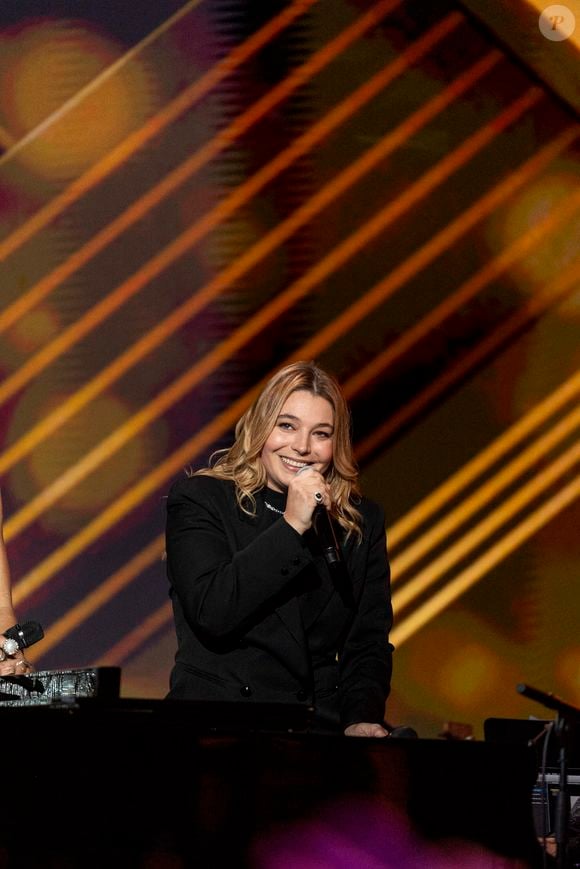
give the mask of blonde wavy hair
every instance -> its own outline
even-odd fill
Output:
[[[328,400],[334,412],[333,459],[325,475],[333,504],[332,513],[348,535],[353,534],[360,540],[362,536],[361,515],[355,505],[360,499],[358,472],[352,452],[350,411],[337,381],[313,362],[299,361],[286,366],[274,375],[236,425],[234,444],[228,449],[218,451],[212,455],[209,467],[198,470],[196,474],[231,480],[235,483],[237,499],[241,509],[250,515],[255,515],[256,509],[255,493],[266,485],[267,477],[261,458],[263,448],[289,396],[295,391],[303,390]]]

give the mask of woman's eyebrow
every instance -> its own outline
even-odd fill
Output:
[[[288,413],[283,413],[278,416],[278,420],[284,419],[288,419],[299,422],[302,420],[298,416]],[[334,430],[334,426],[330,423],[326,422],[319,422],[314,425],[313,428],[325,427]]]

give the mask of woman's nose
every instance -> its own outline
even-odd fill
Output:
[[[304,432],[305,433],[297,433],[292,446],[295,451],[300,455],[307,455],[310,451],[310,437],[308,433]]]

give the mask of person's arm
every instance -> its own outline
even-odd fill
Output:
[[[376,505],[372,505],[365,533],[369,535],[369,549],[366,564],[360,567],[365,574],[362,578],[363,588],[356,615],[347,637],[339,660],[340,666],[341,716],[345,734],[351,736],[387,736],[387,731],[382,724],[385,712],[385,702],[389,692],[392,667],[392,646],[388,641],[388,635],[392,625],[392,611],[390,595],[390,574],[386,548],[385,528],[383,511]]]
[[[14,625],[16,620],[12,602],[10,573],[9,568],[3,532],[3,516],[1,494],[0,495],[0,633]]]
[[[17,621],[12,602],[11,585],[11,580],[8,561],[3,533],[3,516],[1,494],[0,495],[0,634],[12,627]],[[0,662],[0,676],[15,675],[21,675],[28,670],[31,666],[20,650],[15,655],[7,657]]]
[[[228,496],[227,483],[207,477],[193,477],[173,485],[168,500],[166,551],[170,578],[190,626],[207,637],[220,640],[243,634],[286,595],[294,580],[313,559],[299,534],[282,518],[266,529],[240,551],[236,551],[230,535],[237,518]]]

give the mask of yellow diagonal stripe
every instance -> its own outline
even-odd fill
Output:
[[[43,655],[73,632],[78,626],[119,593],[156,561],[161,565],[162,554],[164,549],[164,535],[159,535],[118,570],[100,584],[77,604],[64,614],[46,630],[42,645],[39,649],[39,654]]]
[[[167,602],[147,618],[132,631],[124,637],[104,655],[98,661],[97,666],[112,666],[114,661],[123,661],[134,651],[140,647],[144,641],[171,621],[172,617],[172,610],[170,602]]]
[[[458,540],[449,546],[423,569],[393,594],[393,608],[399,610],[409,605],[413,600],[424,592],[450,569],[494,532],[511,519],[532,500],[540,495],[560,477],[576,465],[580,460],[580,443],[577,443],[555,459],[526,484],[522,486],[510,497]],[[579,420],[576,414],[574,422]]]
[[[455,578],[448,581],[444,588],[432,595],[426,603],[417,608],[407,617],[397,624],[391,634],[391,641],[398,647],[479,581],[512,552],[577,499],[580,495],[580,476],[561,489],[557,493],[533,512],[500,540],[491,546],[467,568],[459,573]]]
[[[461,504],[452,510],[441,520],[422,534],[417,541],[406,548],[391,563],[394,582],[399,581],[405,572],[431,549],[437,545],[504,489],[532,467],[541,457],[545,455],[580,425],[580,409],[572,412],[556,424],[545,434],[521,452],[516,458],[504,465],[503,469],[479,487],[476,492],[464,499]]]
[[[567,403],[577,398],[580,388],[580,372],[576,372],[546,399],[536,406],[466,465],[437,488],[426,498],[393,525],[389,536],[391,549],[396,548],[412,532],[443,506],[516,446],[534,430],[544,423],[548,418],[559,411]]]

